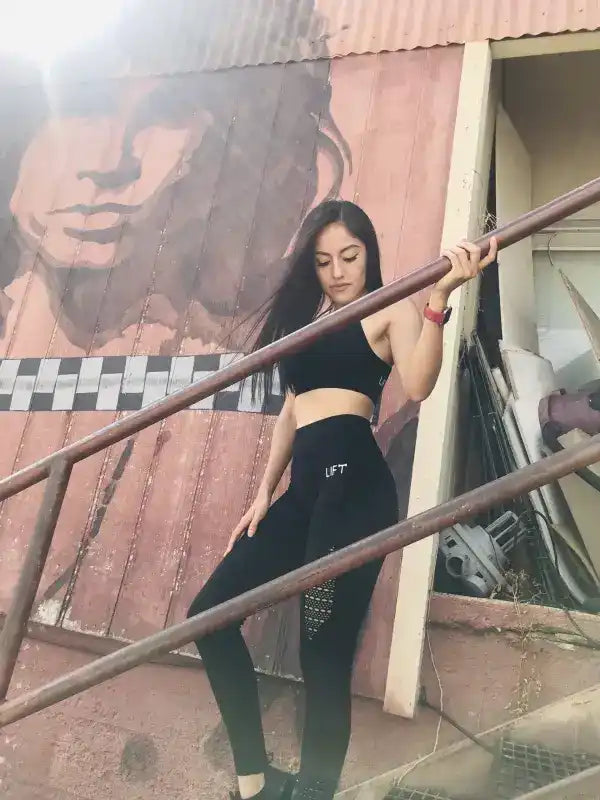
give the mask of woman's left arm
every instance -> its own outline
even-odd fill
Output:
[[[426,318],[422,319],[415,305],[409,300],[402,301],[391,308],[388,329],[388,334],[394,363],[400,374],[405,391],[411,400],[419,402],[427,398],[433,390],[440,372],[443,352],[443,326]],[[451,269],[433,288],[428,305],[432,311],[439,313],[445,311],[451,292],[474,277],[483,269],[495,260],[497,253],[497,241],[492,238],[488,255],[482,260],[480,248],[468,242],[463,242],[441,253],[451,262]]]

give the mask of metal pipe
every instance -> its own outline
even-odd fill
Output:
[[[420,704],[437,714],[446,722],[453,727],[465,737],[494,757],[498,754],[495,745],[490,745],[481,738],[471,732],[464,727],[444,710],[428,700],[425,694],[420,700]]]
[[[447,258],[440,257],[426,265],[333,313],[328,315],[258,351],[243,358],[216,373],[146,407],[62,449],[56,454],[73,463],[77,462],[247,377],[261,368],[277,362],[284,356],[303,348],[321,336],[367,316],[436,282],[450,269]],[[600,200],[600,177],[520,217],[503,227],[476,240],[485,255],[488,251],[490,238],[495,235],[501,248],[506,247]],[[0,501],[44,479],[47,475],[53,456],[40,460],[0,481]]]
[[[12,602],[0,634],[0,701],[4,699],[8,690],[20,648],[47,558],[64,498],[67,489],[72,467],[64,458],[55,458],[52,464],[32,537],[29,543]]]
[[[0,705],[0,727],[23,718],[120,674],[157,656],[184,645],[209,633],[237,622],[258,611],[336,577],[369,561],[386,555],[473,516],[495,505],[531,491],[592,463],[600,461],[600,433],[582,445],[560,452],[462,495],[414,517],[247,592],[197,616],[161,631]]]

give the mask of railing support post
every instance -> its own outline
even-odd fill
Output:
[[[20,648],[45,565],[68,484],[73,465],[63,458],[59,458],[52,464],[32,537],[28,547],[23,565],[15,591],[13,600],[0,635],[0,702],[5,699],[13,673]]]

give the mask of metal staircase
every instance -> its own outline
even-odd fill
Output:
[[[470,740],[466,739],[413,764],[404,765],[340,793],[337,800],[475,800],[586,800],[598,800],[600,796],[600,684],[562,699],[482,733]]]

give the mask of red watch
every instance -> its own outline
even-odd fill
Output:
[[[424,309],[424,317],[442,328],[449,320],[451,315],[452,309],[451,307],[446,307],[442,312],[435,311],[427,304]]]

